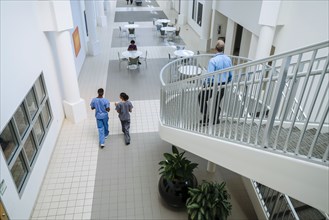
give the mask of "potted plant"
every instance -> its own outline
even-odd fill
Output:
[[[190,197],[187,200],[186,205],[189,217],[190,220],[226,220],[228,216],[229,216],[231,212],[232,206],[229,200],[230,196],[225,186],[226,184],[225,182],[219,183],[203,181],[202,184],[195,188],[189,188],[188,193]]]
[[[171,207],[180,208],[185,207],[185,204],[188,197],[188,187],[197,187],[197,181],[193,173],[193,171],[199,164],[193,163],[184,157],[185,151],[180,153],[175,146],[172,146],[172,154],[168,153],[164,153],[165,160],[159,162],[160,167],[159,170],[161,176],[159,180],[158,187],[160,195],[165,202]]]

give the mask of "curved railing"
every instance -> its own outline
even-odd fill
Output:
[[[329,143],[329,115],[328,90],[329,86],[328,53],[329,41],[314,45],[282,54],[255,61],[250,61],[244,58],[236,57],[230,57],[235,65],[230,68],[212,73],[206,73],[207,64],[212,55],[202,55],[179,59],[171,62],[164,66],[160,74],[162,85],[160,99],[161,106],[160,111],[160,118],[162,125],[197,133],[262,149],[266,148],[287,156],[295,157],[316,163],[328,165]],[[223,95],[222,101],[216,105],[216,98],[209,99],[207,116],[209,122],[203,120],[200,111],[200,94],[207,90],[211,94]],[[231,82],[225,85],[217,82],[218,76],[230,70],[233,75]],[[204,83],[208,77],[215,78],[215,87],[205,87]],[[221,113],[219,117],[214,113],[217,111],[216,106],[221,106]],[[190,73],[186,66],[190,66]]]

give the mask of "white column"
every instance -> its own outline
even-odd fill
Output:
[[[257,48],[256,52],[255,59],[259,59],[267,57],[271,54],[270,53],[272,45],[275,32],[275,27],[274,27],[263,25],[260,30],[260,33]]]
[[[80,95],[78,83],[74,58],[71,40],[71,33],[67,30],[56,32],[55,33],[56,48],[57,52],[60,72],[59,70],[63,87],[63,93],[64,97],[63,104],[66,117],[71,121],[75,123],[79,122],[87,117],[85,101],[79,97]]]
[[[210,1],[204,1],[203,8],[202,19],[201,30],[199,46],[199,50],[202,51],[208,51],[210,48],[210,37],[211,19],[211,10],[212,2]]]
[[[236,25],[234,21],[228,18],[227,22],[227,26],[225,40],[225,44],[224,53],[228,55],[233,54],[233,49],[234,45]]]
[[[85,1],[86,11],[87,22],[88,32],[89,41],[88,44],[88,53],[93,56],[98,55],[100,52],[100,43],[98,39],[96,30],[95,13],[94,1],[92,0],[87,0]]]
[[[97,15],[97,22],[98,26],[103,27],[107,26],[107,19],[104,13],[104,1],[96,1]]]
[[[185,25],[187,23],[188,9],[188,3],[189,1],[184,0],[180,0],[180,12],[178,16],[178,24],[181,25]]]
[[[208,161],[207,164],[207,171],[213,173],[216,171],[216,164],[212,163],[214,162]]]
[[[106,12],[110,12],[110,1],[109,0],[105,0],[104,7],[104,9]]]
[[[256,59],[260,59],[269,56],[270,54],[271,49],[275,33],[275,30],[278,16],[280,9],[281,0],[276,0],[278,1],[263,1],[260,13],[259,22],[261,26],[256,54]]]
[[[256,52],[258,43],[258,36],[257,36],[254,34],[252,34],[250,42],[250,44],[248,56],[249,59],[254,60],[256,56]]]
[[[252,36],[251,32],[244,28],[243,29],[241,40],[239,56],[246,57],[248,57],[249,50],[250,46],[251,36]]]

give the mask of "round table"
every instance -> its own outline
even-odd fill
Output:
[[[128,59],[129,57],[134,58],[141,56],[143,53],[144,52],[140,51],[136,50],[138,51],[124,51],[122,52],[122,56]]]
[[[193,76],[200,75],[202,73],[202,69],[200,67],[192,65],[187,65],[185,66],[180,66],[178,69],[179,72],[187,76]]]
[[[194,54],[194,52],[190,50],[176,50],[175,49],[174,54],[179,57],[184,57],[193,56]]]
[[[123,26],[128,29],[131,28],[137,28],[140,26],[137,24],[127,24]]]
[[[168,23],[171,21],[168,19],[159,19],[157,20],[156,21],[156,22],[161,23]]]
[[[166,26],[168,27],[163,27],[160,29],[167,32],[171,32],[176,31],[176,27],[170,27]]]

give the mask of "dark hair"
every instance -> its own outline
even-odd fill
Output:
[[[133,40],[132,39],[130,43],[132,44],[135,44],[135,41]]]
[[[99,88],[98,90],[98,94],[101,95],[105,94],[104,93],[104,89],[103,88]]]
[[[121,94],[120,92],[120,97],[125,101],[126,101],[130,98],[129,97],[126,93],[122,92]]]

